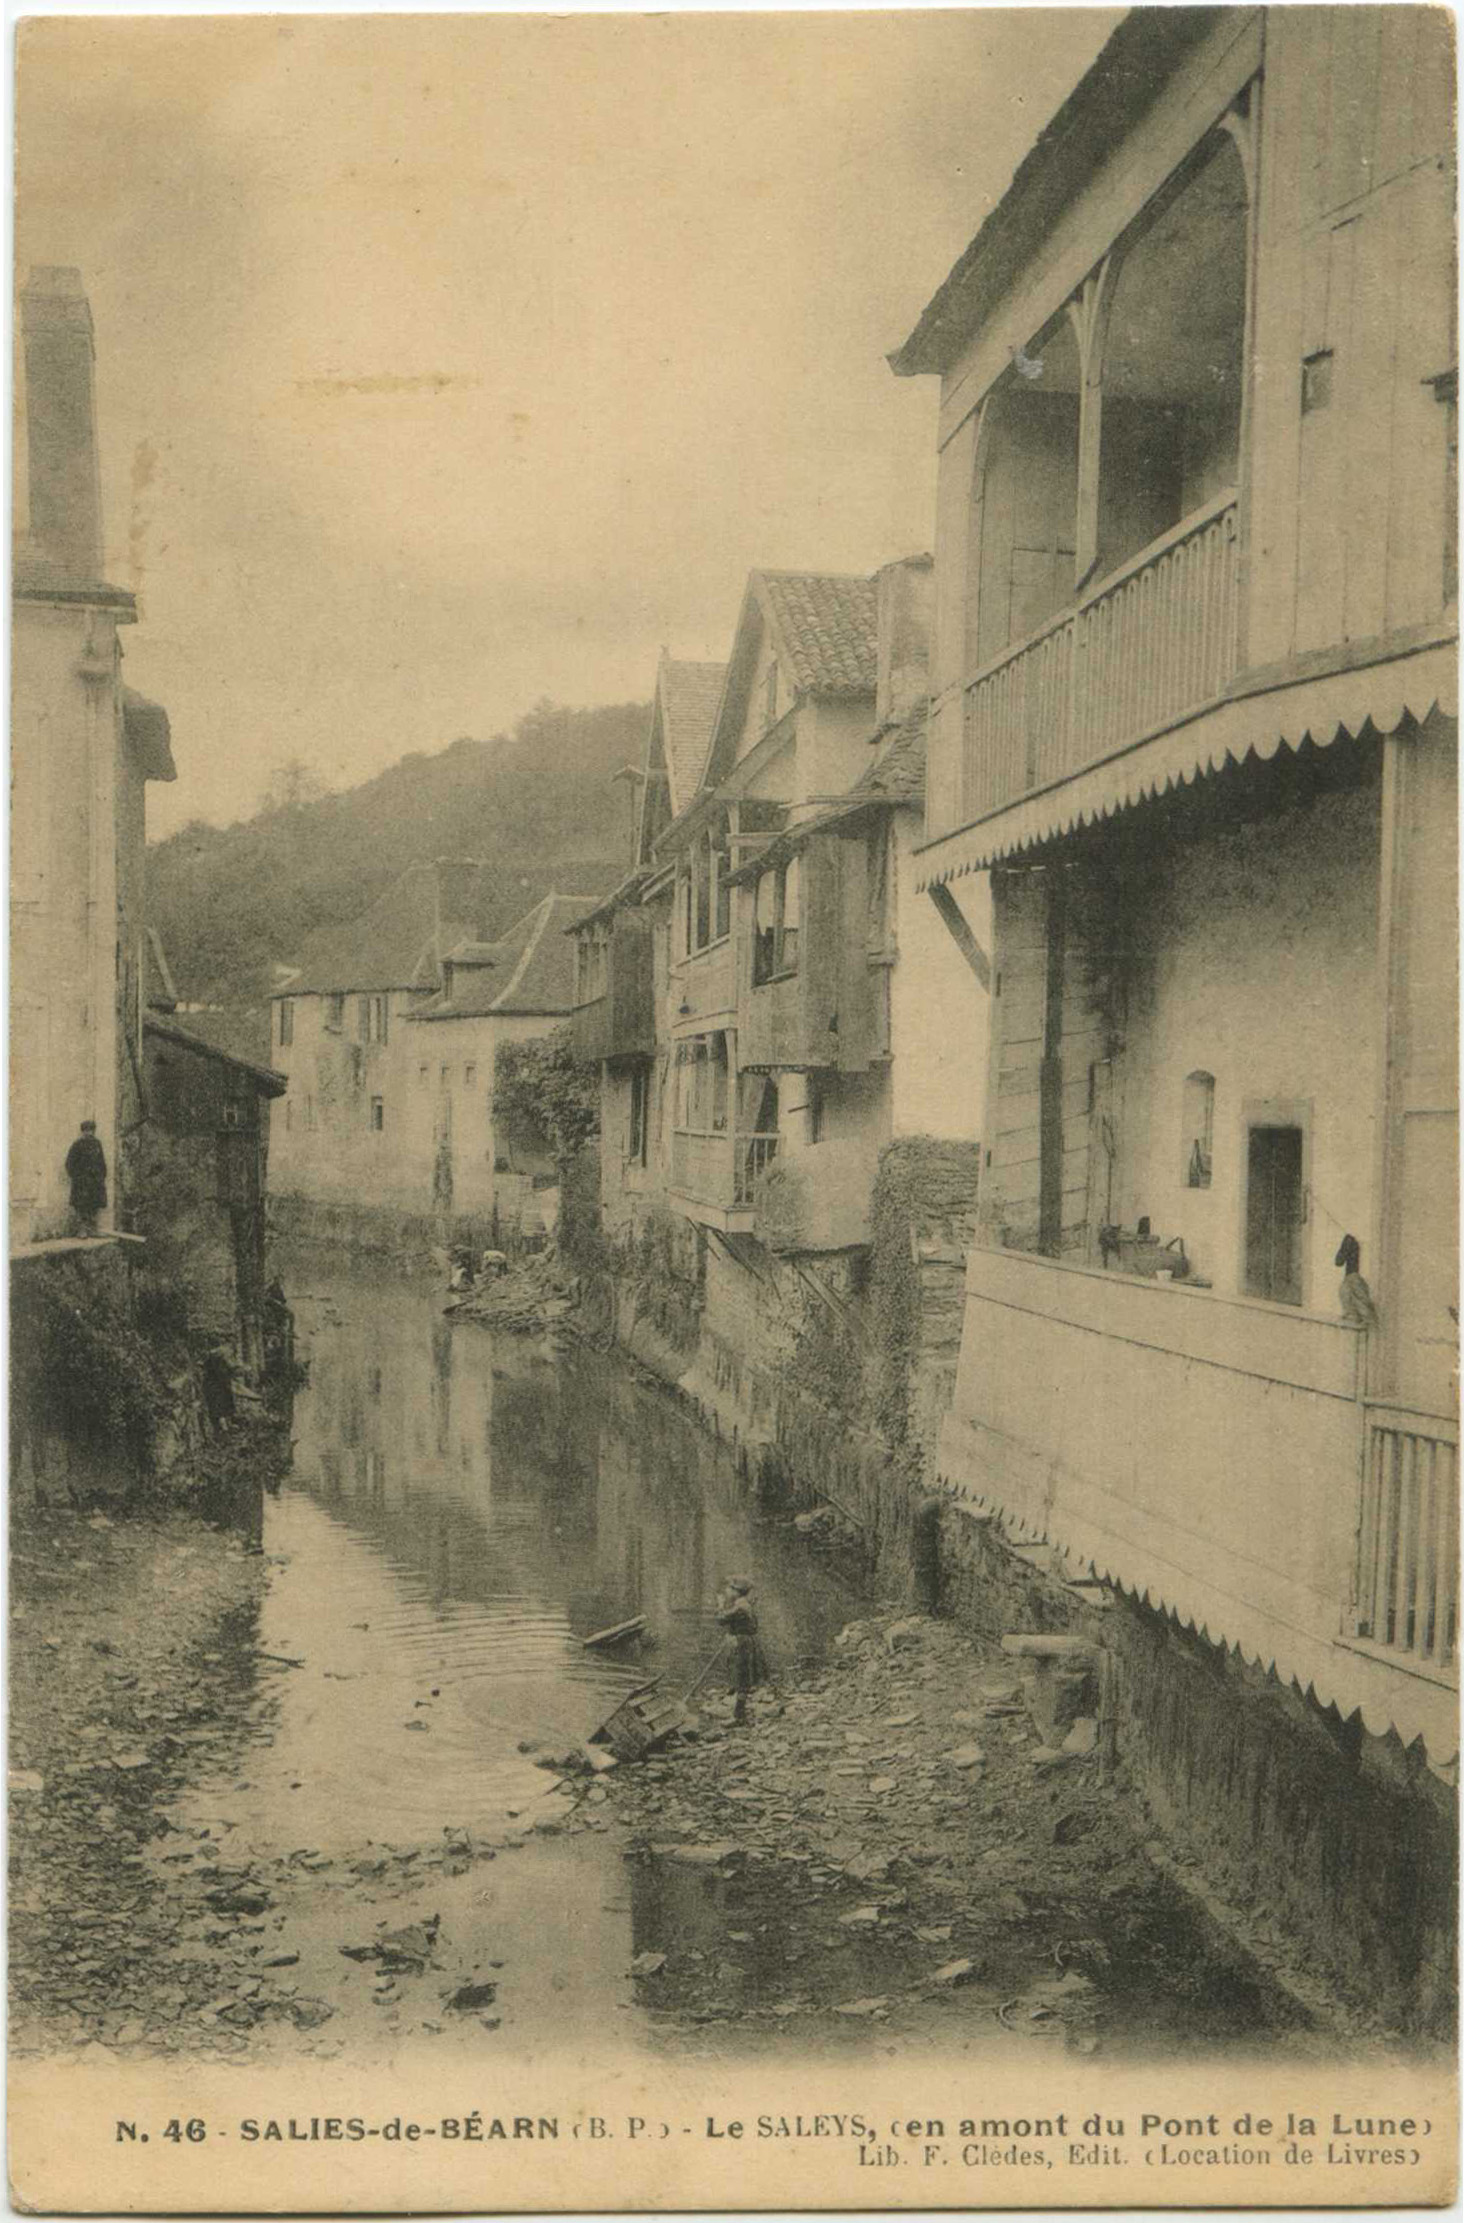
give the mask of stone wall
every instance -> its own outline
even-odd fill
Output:
[[[1190,1631],[1136,1600],[1111,1591],[1100,1611],[1054,1577],[1044,1554],[1005,1542],[999,1525],[951,1499],[940,1515],[940,1610],[994,1639],[1013,1633],[1075,1634],[1108,1656],[1106,1687],[1120,1782],[1151,1817],[1160,1840],[1201,1886],[1216,1913],[1320,2000],[1333,1989],[1379,2026],[1420,2038],[1448,2035],[1454,2010],[1457,1865],[1453,1793],[1393,1736],[1379,1738]]]

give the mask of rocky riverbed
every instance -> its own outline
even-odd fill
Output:
[[[941,1624],[892,1609],[847,1628],[827,1666],[794,1669],[778,1695],[764,1690],[745,1729],[716,1691],[661,1753],[596,1776],[544,1766],[497,1824],[442,1822],[406,1838],[262,1852],[206,1807],[208,1783],[244,1791],[284,1685],[337,1671],[263,1646],[259,1604],[280,1563],[197,1523],[51,1511],[21,1521],[12,1548],[11,2043],[18,2053],[249,2059],[390,2055],[409,2043],[532,2044],[608,2007],[639,2042],[725,2053],[924,2040],[961,2052],[1037,2042],[1077,2050],[1310,2042],[1305,2015],[1256,1963],[1213,1932],[1136,1833],[1127,1801],[1082,1752],[1055,1756],[1030,1727],[1014,1665]],[[419,1719],[430,1737],[436,1689],[426,1687]]]

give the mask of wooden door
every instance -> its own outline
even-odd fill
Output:
[[[1246,1290],[1249,1295],[1280,1303],[1300,1305],[1301,1299],[1301,1231],[1303,1216],[1303,1136],[1300,1128],[1285,1126],[1255,1126],[1248,1131],[1246,1246]]]

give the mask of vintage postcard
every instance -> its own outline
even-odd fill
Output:
[[[15,2206],[41,2214],[1428,2206],[1454,2198],[1458,1690],[1455,22],[1442,7],[1321,5],[751,13],[28,16],[17,27],[11,621],[8,2169]]]

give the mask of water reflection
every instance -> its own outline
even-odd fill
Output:
[[[297,1399],[295,1473],[264,1518],[272,1575],[260,1622],[262,1648],[307,1664],[272,1683],[270,1720],[250,1766],[244,1826],[252,1841],[280,1849],[398,1839],[532,1813],[547,1783],[520,1746],[577,1744],[632,1685],[655,1673],[684,1688],[720,1642],[711,1599],[729,1573],[756,1581],[766,1638],[776,1658],[820,1654],[859,1601],[840,1576],[757,1518],[729,1457],[670,1405],[594,1354],[551,1366],[539,1350],[443,1319],[439,1291],[330,1273],[311,1262],[289,1287],[310,1361],[310,1384]],[[582,1649],[584,1636],[639,1612],[648,1616],[656,1646],[629,1659]]]

